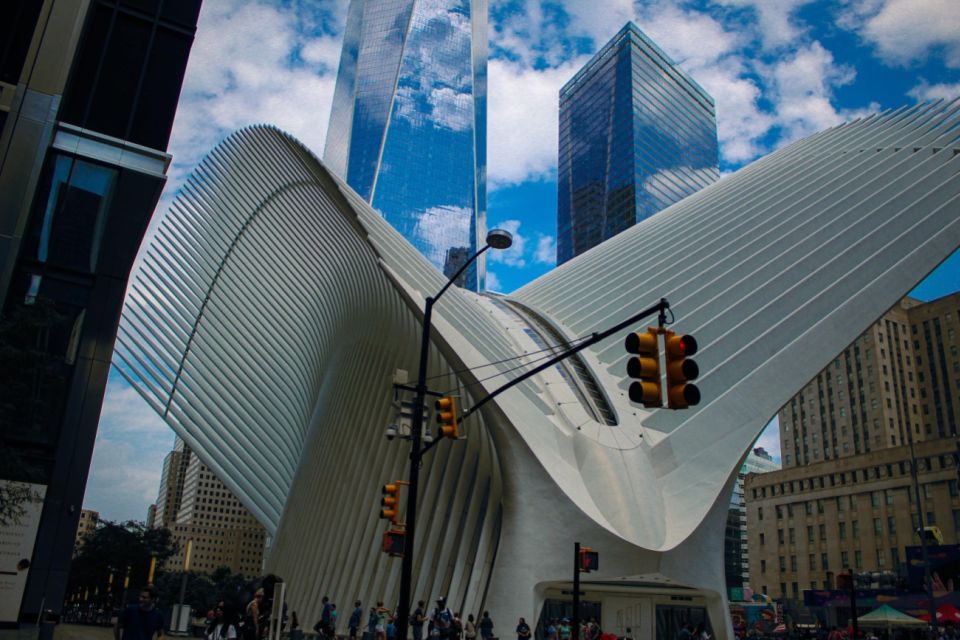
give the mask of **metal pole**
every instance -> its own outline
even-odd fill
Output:
[[[857,640],[859,636],[856,595],[856,584],[855,575],[852,567],[850,570],[850,598],[851,616],[853,636],[853,640]]]
[[[925,581],[928,598],[928,613],[930,617],[930,625],[928,632],[931,638],[935,638],[937,627],[935,599],[924,528],[923,509],[919,484],[917,462],[915,454],[913,437],[911,428],[908,424],[906,428],[908,438],[908,442],[911,461],[911,476],[914,489],[918,523],[917,532],[920,538]]]
[[[408,628],[410,611],[413,562],[415,543],[419,472],[422,456],[421,444],[425,398],[428,390],[426,382],[429,352],[432,310],[434,305],[467,267],[489,248],[488,243],[470,258],[447,282],[435,297],[426,298],[423,319],[416,390],[413,405],[413,416],[410,441],[411,445],[405,530],[406,531],[402,563],[396,635],[401,640],[406,640]]]
[[[574,549],[574,567],[573,590],[573,614],[571,634],[572,640],[579,640],[580,616],[580,556],[581,546],[579,542],[575,542]]]

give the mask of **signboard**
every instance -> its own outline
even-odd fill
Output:
[[[849,591],[833,589],[826,590],[803,590],[803,602],[805,607],[842,607],[847,608],[851,605]],[[856,595],[857,607],[871,608],[899,597],[902,593],[895,590],[856,589]]]
[[[12,519],[10,524],[0,527],[0,622],[17,622],[18,616],[26,583],[42,510],[46,486],[41,485],[0,480],[4,489],[13,493],[27,494],[28,498],[21,504],[23,513]]]
[[[931,574],[934,592],[954,591],[960,589],[960,545],[927,545],[927,553],[931,568]],[[926,591],[925,578],[922,550],[921,546],[907,546],[906,551],[906,557],[908,568],[907,578],[910,591]]]

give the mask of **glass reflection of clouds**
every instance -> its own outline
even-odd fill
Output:
[[[324,160],[444,273],[452,273],[477,249],[477,238],[485,235],[486,30],[487,0],[351,0]],[[461,283],[472,289],[483,288],[484,261],[470,269]]]
[[[666,56],[652,41],[630,22],[561,90],[558,183],[559,190],[557,260],[560,264],[719,179],[717,132],[713,99]]]

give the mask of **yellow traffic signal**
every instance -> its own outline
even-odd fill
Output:
[[[384,484],[382,490],[381,508],[380,517],[389,520],[395,524],[399,522],[400,494],[400,481],[397,482]]]
[[[629,394],[631,402],[642,403],[645,408],[662,407],[662,396],[659,357],[658,332],[653,328],[648,328],[646,332],[634,332],[627,335],[625,342],[625,348],[627,352],[636,355],[628,360],[627,367],[627,372],[630,377],[639,379],[630,385]]]
[[[701,395],[697,386],[688,382],[696,379],[699,375],[699,367],[689,356],[696,354],[698,349],[697,341],[691,335],[678,335],[668,330],[665,334],[665,352],[667,387],[667,404],[670,409],[684,409],[692,405],[697,405],[700,401]]]
[[[437,421],[440,426],[440,436],[456,439],[460,437],[456,404],[454,397],[450,396],[446,396],[436,400],[435,407],[437,411],[436,417]]]

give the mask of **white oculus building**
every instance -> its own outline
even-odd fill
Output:
[[[413,592],[415,600],[447,595],[451,608],[465,613],[489,610],[506,636],[520,615],[532,620],[570,588],[575,540],[600,552],[600,570],[585,576],[585,599],[600,606],[602,628],[620,634],[630,625],[636,638],[671,637],[678,622],[707,614],[718,640],[731,637],[724,592],[723,539],[731,490],[749,448],[772,415],[814,374],[960,245],[960,102],[919,105],[851,122],[795,143],[702,190],[575,258],[509,296],[479,295],[453,287],[434,309],[429,369],[431,389],[457,393],[464,408],[535,363],[546,346],[602,330],[665,297],[671,302],[676,329],[699,339],[702,404],[684,411],[646,410],[629,403],[622,336],[611,338],[490,401],[464,425],[467,440],[442,442],[430,452],[423,467]],[[316,619],[323,594],[340,603],[397,600],[401,561],[381,554],[380,485],[406,476],[408,445],[382,436],[395,414],[392,373],[416,368],[423,301],[441,288],[446,279],[383,219],[298,142],[273,128],[255,127],[236,133],[209,154],[163,221],[130,292],[117,344],[118,366],[163,418],[250,509],[274,538],[267,567],[288,582],[288,601],[304,620]]]

